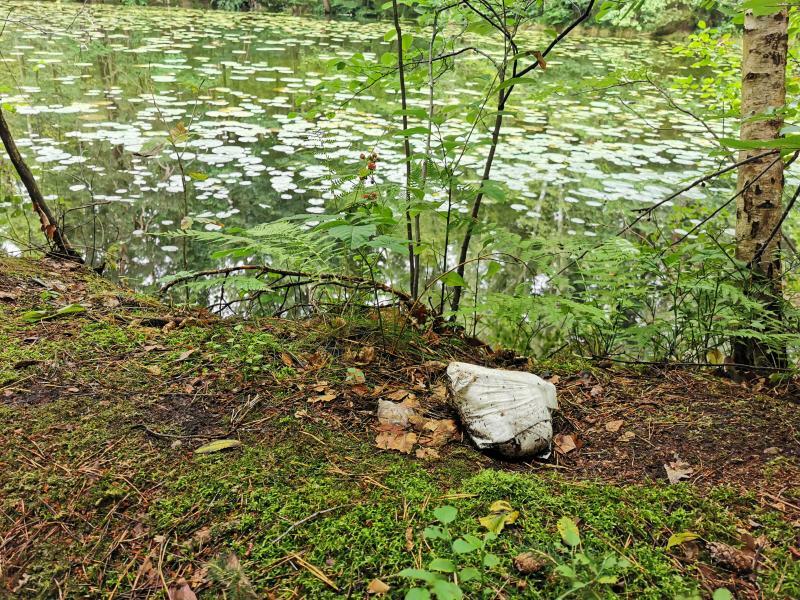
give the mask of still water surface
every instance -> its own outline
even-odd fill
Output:
[[[37,2],[0,2],[1,9],[12,15],[1,38],[0,99],[15,111],[10,117],[19,145],[38,174],[45,193],[80,208],[67,214],[68,225],[82,225],[71,235],[83,244],[112,248],[117,275],[145,288],[181,267],[181,252],[175,239],[156,235],[178,229],[186,202],[196,225],[211,230],[230,225],[248,226],[292,214],[324,212],[333,195],[331,167],[358,163],[361,151],[375,148],[382,157],[377,179],[402,182],[401,143],[389,133],[398,126],[392,94],[375,87],[348,104],[351,94],[343,91],[323,93],[322,104],[336,115],[313,123],[293,114],[298,102],[321,84],[350,76],[327,67],[330,61],[360,53],[373,62],[393,47],[382,39],[389,24],[318,20],[279,15]],[[656,79],[686,70],[686,62],[674,56],[671,43],[646,39],[593,38],[574,36],[550,58],[546,72],[535,72],[536,86],[518,87],[492,178],[508,184],[512,194],[503,205],[488,206],[489,216],[511,228],[541,236],[601,237],[613,232],[631,210],[661,199],[693,175],[710,170],[718,164],[707,156],[714,143],[702,125],[672,107],[649,85],[615,87],[598,94],[584,91],[601,77],[628,67],[648,65]],[[478,57],[466,57],[443,84],[449,92],[439,99],[442,104],[481,98],[486,82]],[[6,237],[23,224],[5,174],[0,230]],[[185,172],[190,174],[185,195],[175,149],[158,141],[180,122],[188,128],[191,137],[179,150]],[[713,200],[731,184],[724,181],[717,187],[699,188],[684,196],[682,202]],[[463,160],[466,167],[480,165],[487,146],[476,145]],[[209,266],[206,248],[192,247],[190,267]],[[446,133],[466,133],[472,128],[466,118],[449,122]],[[411,105],[427,106],[427,89],[411,90]],[[559,91],[544,102],[539,92],[549,89]],[[413,141],[422,150],[423,135]],[[16,246],[5,237],[6,250]]]

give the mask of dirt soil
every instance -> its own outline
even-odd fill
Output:
[[[353,385],[347,382],[323,386],[337,395],[333,400],[315,405],[329,414],[331,424],[358,435],[372,436],[375,428],[375,406],[378,398],[402,399],[403,390],[418,396],[425,414],[433,418],[458,418],[446,395],[425,393],[446,385],[446,358],[501,368],[532,371],[556,384],[560,408],[555,418],[556,443],[549,457],[519,464],[487,456],[496,466],[513,470],[555,468],[568,478],[596,478],[624,483],[667,479],[666,465],[678,462],[691,471],[684,479],[703,487],[723,483],[760,491],[790,509],[800,509],[780,496],[784,490],[800,484],[800,383],[797,379],[773,386],[760,376],[738,383],[714,370],[599,368],[590,364],[577,371],[571,363],[550,362],[541,366],[502,350],[495,350],[472,339],[445,338],[428,330],[400,350],[392,343],[380,348],[380,340],[359,337],[357,332],[345,331],[318,355],[282,355],[288,366],[297,368],[301,375],[293,383],[296,391],[281,402],[281,411],[307,409],[309,389],[320,386],[319,374],[329,354],[363,373],[368,385]],[[127,299],[122,307],[110,286],[103,293],[87,294],[87,283],[73,265],[43,260],[46,276],[33,275],[22,280],[0,273],[0,302],[34,305],[45,288],[58,293],[63,302],[82,302],[93,307],[94,319],[105,313],[127,325],[166,330],[219,321],[204,311],[166,310],[150,298]],[[208,437],[222,433],[217,424],[229,408],[221,396],[243,397],[253,392],[246,383],[240,388],[215,391],[216,379],[225,373],[209,373],[201,380],[186,376],[171,379],[150,416],[153,423],[171,423],[182,435]],[[29,373],[23,384],[8,388],[0,398],[7,406],[45,403],[66,389],[75,394],[82,390],[69,386],[69,372],[44,361],[21,361],[13,367]],[[48,339],[68,339],[72,334],[62,321],[40,322],[36,336],[25,337],[25,343],[33,344]],[[265,324],[291,339],[318,326],[319,322],[299,323],[285,322]],[[95,367],[94,393],[105,394],[102,375],[116,360],[129,361],[130,354],[105,357]],[[164,351],[144,345],[139,354]],[[127,317],[122,308],[146,314]],[[366,347],[370,352],[368,361],[361,355]],[[433,352],[438,360],[425,360]],[[463,435],[460,444],[471,445]]]
[[[408,448],[409,459],[458,456],[473,468],[554,474],[571,481],[594,480],[619,484],[647,484],[682,480],[705,490],[722,484],[758,496],[759,502],[797,525],[800,521],[800,388],[797,380],[771,385],[765,377],[736,382],[713,370],[606,368],[565,356],[538,364],[468,339],[418,329],[397,316],[393,338],[385,339],[374,322],[357,325],[332,316],[301,323],[271,319],[250,323],[220,320],[201,310],[170,309],[155,300],[101,281],[76,266],[46,260],[32,264],[0,258],[0,309],[23,320],[28,310],[53,310],[77,302],[86,310],[76,316],[32,321],[24,327],[5,322],[6,364],[0,366],[0,407],[13,412],[42,408],[57,400],[90,398],[94,406],[107,408],[147,396],[147,404],[121,413],[114,424],[121,439],[135,431],[149,441],[150,452],[179,447],[193,449],[210,440],[254,435],[265,446],[285,440],[286,432],[273,425],[282,418],[292,418],[326,428],[338,436],[374,447],[381,430],[376,418],[377,399],[405,400],[412,396],[429,424],[458,419],[446,392],[446,366],[450,359],[534,372],[555,383],[561,408],[554,419],[557,433],[550,457],[526,462],[510,462],[474,451],[469,439],[460,431],[431,454],[418,454],[424,443]],[[8,589],[23,589],[24,547],[15,546]],[[29,460],[36,465],[48,454],[20,428],[10,435],[31,439]],[[81,350],[94,323],[100,328],[89,353]],[[742,597],[760,597],[750,582],[739,579]],[[67,419],[48,428],[50,434],[68,432],[73,425]],[[105,454],[100,454],[74,468],[95,470]],[[277,364],[260,371],[254,365],[269,353]],[[20,532],[12,528],[0,542],[0,579],[4,544]],[[259,340],[262,333],[282,342],[279,348]],[[422,461],[435,474],[437,460]]]

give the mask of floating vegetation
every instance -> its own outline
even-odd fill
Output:
[[[327,60],[361,55],[372,62],[391,47],[383,38],[387,24],[314,20],[278,14],[221,12],[94,5],[71,5],[14,1],[5,3],[18,18],[8,24],[3,36],[7,48],[0,66],[1,101],[12,109],[19,144],[48,192],[74,206],[97,203],[95,214],[114,215],[115,231],[102,231],[103,239],[121,249],[117,271],[138,283],[151,282],[173,267],[175,249],[152,235],[174,230],[181,219],[187,186],[190,217],[213,220],[202,227],[211,231],[228,225],[249,226],[299,212],[321,214],[335,197],[330,167],[355,163],[362,148],[375,149],[382,158],[377,183],[403,183],[402,146],[390,133],[395,125],[393,95],[375,87],[356,98],[339,91],[325,91],[324,84],[349,77],[326,69]],[[656,91],[645,86],[621,86],[599,92],[580,91],[615,69],[646,62],[667,75],[688,68],[670,53],[670,43],[643,39],[569,37],[546,71],[536,73],[536,86],[515,93],[492,177],[509,187],[508,203],[486,202],[496,221],[541,236],[600,236],[618,229],[623,211],[660,200],[684,180],[718,166],[705,150],[714,142],[701,124],[670,106]],[[481,97],[480,63],[466,55],[444,82],[456,97]],[[447,121],[439,134],[479,142],[487,137],[464,117]],[[321,93],[321,104],[334,114],[312,123],[293,113],[311,93]],[[693,189],[678,201],[705,201],[727,191],[724,183]],[[473,142],[461,164],[468,169],[481,164],[485,146]],[[427,95],[423,88],[410,93],[410,106],[426,107]],[[411,137],[413,151],[424,151],[424,136]],[[172,128],[185,128],[184,139],[168,139]],[[440,204],[446,197],[434,189],[428,199]],[[191,262],[196,268],[209,258],[197,255]],[[556,92],[542,102],[543,91]]]

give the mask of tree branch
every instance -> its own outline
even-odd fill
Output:
[[[75,251],[59,227],[45,200],[31,171],[19,152],[1,107],[0,109],[0,137],[8,155],[18,175],[29,195],[34,209],[40,220],[41,228],[48,240],[54,244],[56,250],[55,255],[59,257],[83,264],[84,260],[77,251]]]

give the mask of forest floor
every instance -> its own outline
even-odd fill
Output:
[[[378,319],[220,320],[203,311],[169,308],[153,298],[128,291],[70,264],[0,258],[0,581],[0,598],[253,598],[402,596],[413,583],[397,574],[405,568],[426,568],[435,557],[479,570],[481,578],[460,583],[468,598],[554,598],[578,582],[572,597],[698,598],[725,586],[738,598],[800,598],[800,390],[796,381],[738,383],[709,372],[604,369],[566,356],[535,365],[457,337],[441,336],[390,318]],[[457,418],[447,401],[444,370],[450,359],[532,371],[556,383],[560,404],[555,451],[548,460],[512,463],[479,453],[453,425]],[[442,518],[436,507],[454,506],[459,514],[442,535],[484,535],[479,519],[500,499],[520,514],[478,553],[458,550],[424,529]],[[413,403],[424,416],[415,433],[379,426],[375,409],[379,398]],[[557,523],[567,515],[577,523],[583,541],[576,551],[563,545]],[[237,447],[205,454],[196,449],[223,438]],[[610,555],[625,562],[594,573]]]

